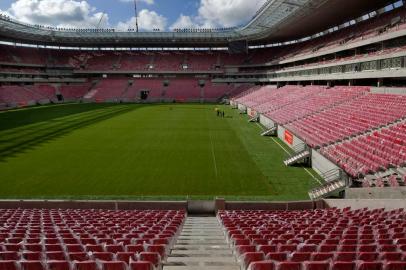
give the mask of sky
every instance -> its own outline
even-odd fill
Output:
[[[26,23],[60,27],[95,28],[98,24],[102,28],[115,28],[120,30],[135,29],[134,5],[133,0],[0,0],[0,12],[13,18]],[[157,29],[164,31],[171,31],[175,29],[192,28],[215,28],[239,26],[248,22],[256,12],[267,0],[137,0],[140,31],[150,31]]]

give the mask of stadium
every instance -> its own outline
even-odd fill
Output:
[[[154,0],[4,0],[0,5],[0,270],[372,270],[406,270],[406,3],[402,0],[259,0],[251,1],[229,0]],[[126,23],[114,10],[133,13]],[[181,9],[179,19],[166,13],[175,8]]]

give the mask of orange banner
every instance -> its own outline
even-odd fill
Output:
[[[293,143],[293,134],[291,133],[287,130],[285,130],[284,137],[285,141],[289,144],[292,145]]]

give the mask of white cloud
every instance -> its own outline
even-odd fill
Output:
[[[109,22],[109,15],[97,11],[97,9],[89,4],[87,0],[15,0],[9,9],[0,12],[23,22],[32,24],[49,25],[59,27],[93,28],[99,25],[99,21],[103,17],[99,27],[113,27]],[[197,7],[198,11],[196,16],[190,16],[181,14],[176,21],[169,26],[170,31],[177,28],[205,28],[228,27],[236,26],[247,22],[255,13],[267,0],[200,0]],[[149,31],[156,29],[164,30],[168,29],[168,22],[167,18],[153,10],[144,9],[139,12],[139,29]],[[135,29],[135,18],[133,17],[125,21],[121,21],[115,26],[120,30]],[[155,0],[136,0],[151,5],[155,4]],[[124,2],[131,2],[134,0],[118,0]]]
[[[137,0],[137,2],[141,2],[145,3],[149,5],[153,5],[154,4],[154,0]],[[119,0],[122,2],[134,2],[134,0]]]
[[[178,29],[197,28],[199,27],[192,17],[181,14],[177,20],[170,26],[170,30]]]
[[[139,28],[140,30],[151,31],[155,29],[165,30],[167,25],[167,18],[159,14],[154,11],[151,11],[147,9],[144,9],[139,12],[138,16]],[[117,29],[125,31],[129,29],[135,29],[135,25],[136,23],[135,16],[125,22],[119,22],[117,26]]]
[[[7,11],[15,18],[23,22],[32,24],[49,25],[60,27],[69,27],[92,28],[98,25],[99,21],[103,17],[101,24],[102,28],[108,26],[108,15],[100,12],[96,12],[96,8],[90,6],[87,1],[67,0],[16,0]]]
[[[182,14],[170,28],[170,29],[181,28],[205,28],[228,27],[233,27],[248,22],[251,18],[262,5],[264,5],[267,0],[249,0],[251,1],[243,0],[201,0],[198,9],[198,15],[194,17],[186,16]]]

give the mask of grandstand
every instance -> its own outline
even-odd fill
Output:
[[[131,28],[126,31],[110,28],[68,28],[25,23],[9,15],[0,15],[0,270],[315,270],[406,270],[406,2],[391,0],[352,1],[348,0],[268,0],[246,24],[234,27],[140,31]]]

